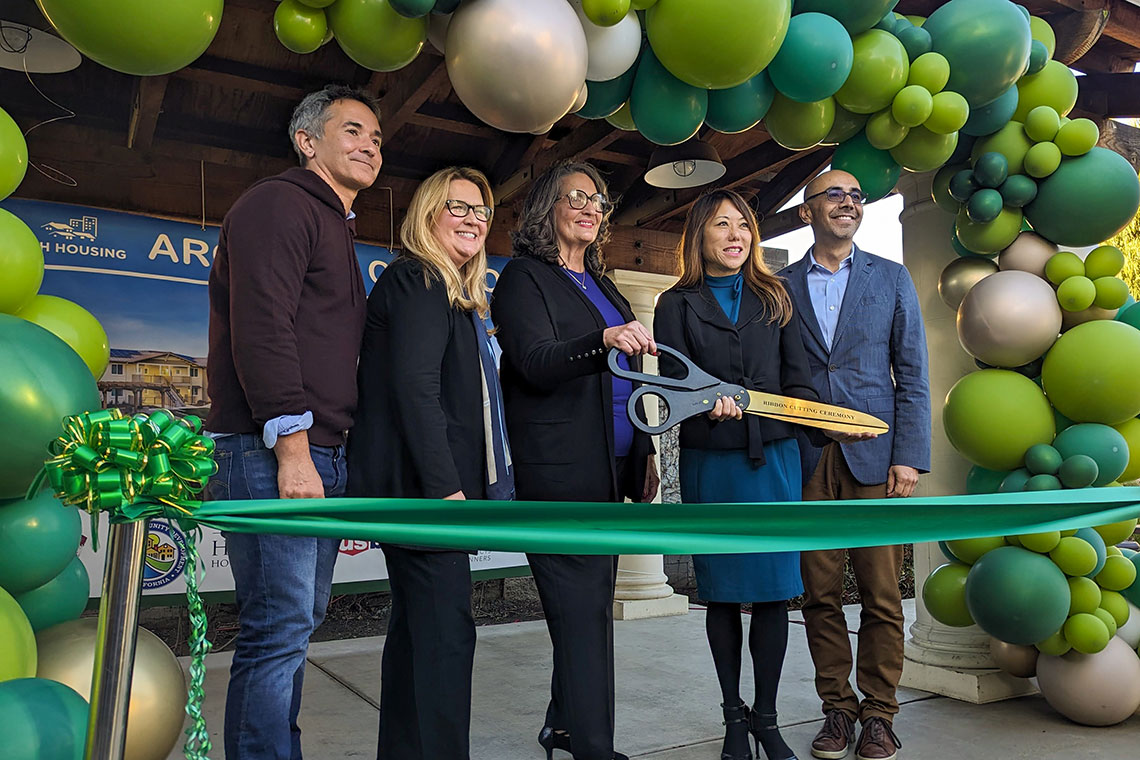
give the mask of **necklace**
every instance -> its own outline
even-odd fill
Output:
[[[568,268],[563,262],[562,267],[575,283],[579,285],[583,291],[587,291],[586,280],[588,273],[584,271],[580,274],[582,275],[580,281],[573,271]]]

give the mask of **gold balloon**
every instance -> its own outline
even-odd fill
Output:
[[[1007,643],[991,637],[990,642],[990,652],[995,662],[1000,669],[1009,674],[1021,678],[1030,678],[1035,675],[1039,652],[1034,646],[1022,646]]]
[[[998,265],[991,260],[979,257],[960,257],[949,263],[941,273],[938,284],[938,292],[944,303],[952,309],[956,311],[969,290],[982,279],[998,271]]]
[[[171,650],[152,632],[139,628],[132,679],[124,760],[165,760],[180,736],[185,716],[186,684],[182,669]],[[89,701],[97,630],[97,618],[81,618],[44,629],[37,634],[39,661],[36,676],[57,681],[68,685]]]
[[[1017,270],[1029,272],[1045,279],[1045,262],[1059,250],[1057,246],[1035,232],[1029,231],[1023,231],[1010,245],[999,254],[998,263],[1001,270]]]
[[[1010,270],[995,273],[977,283],[966,295],[958,310],[957,327],[960,344],[969,354],[989,365],[1007,368],[1022,366],[1042,356],[1058,338],[1062,321],[1061,310],[1052,287],[1048,282],[1027,272]]]

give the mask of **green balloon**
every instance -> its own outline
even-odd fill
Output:
[[[1065,576],[1049,558],[1019,547],[1007,546],[988,552],[971,568],[966,585],[966,604],[974,620],[985,632],[1004,642],[1021,645],[1033,644],[1047,638],[1065,623],[1070,603],[1069,587]]]
[[[1084,118],[1070,120],[1062,123],[1053,139],[1063,155],[1071,157],[1085,155],[1096,145],[1100,136],[1099,129],[1094,121]]]
[[[931,35],[924,28],[912,25],[904,29],[896,30],[895,35],[903,45],[908,55],[908,59],[912,61],[924,54],[931,52],[932,44]]]
[[[1023,76],[1017,83],[1019,94],[1019,104],[1012,119],[1024,122],[1030,111],[1039,106],[1048,106],[1057,112],[1059,116],[1066,116],[1075,106],[1078,93],[1078,84],[1075,76],[1066,65],[1053,59],[1047,63],[1039,73]]]
[[[908,85],[898,92],[892,102],[891,112],[896,122],[907,127],[916,127],[925,123],[933,111],[933,97],[925,88],[918,85]]]
[[[896,121],[891,109],[887,108],[869,117],[866,125],[865,132],[870,144],[878,150],[889,150],[900,144],[909,133],[910,129]]]
[[[1100,606],[1102,599],[1102,591],[1094,580],[1082,576],[1078,576],[1067,579],[1070,590],[1070,615],[1081,613],[1091,613]]]
[[[923,125],[929,130],[939,134],[947,134],[958,131],[967,123],[969,115],[969,107],[964,97],[954,91],[943,91],[934,95],[932,99],[932,111],[930,116]]]
[[[1069,251],[1059,251],[1048,258],[1044,268],[1046,277],[1053,285],[1058,286],[1063,283],[1066,279],[1085,276],[1084,262],[1075,254]]]
[[[336,0],[300,0],[298,1],[313,8],[325,8],[332,4]],[[456,0],[457,5],[458,0]]]
[[[629,102],[623,104],[616,112],[606,117],[606,121],[616,128],[626,131],[637,131],[637,128],[633,121],[630,109]]]
[[[0,642],[4,642],[0,649],[0,682],[6,682],[12,679],[30,678],[35,675],[37,664],[37,648],[33,630],[26,616],[17,602],[10,593],[0,587]]]
[[[898,163],[907,169],[916,172],[930,171],[939,168],[949,160],[957,144],[958,133],[938,134],[920,126],[911,129],[902,142],[891,150],[891,154]]]
[[[42,282],[44,270],[43,254],[34,232],[16,216],[0,207],[0,269],[3,273],[0,283],[0,313],[13,314],[26,306],[36,295]]]
[[[1135,169],[1120,154],[1097,146],[1084,155],[1063,160],[1058,169],[1038,184],[1037,198],[1025,208],[1026,216],[1037,232],[1050,241],[1062,246],[1084,246],[1097,245],[1116,234],[1132,220],[1140,203],[1140,182]]]
[[[922,598],[924,606],[934,619],[945,625],[953,627],[967,627],[975,623],[966,606],[965,593],[966,582],[970,567],[956,563],[948,563],[937,568],[927,577],[922,589]]]
[[[941,92],[945,87],[948,81],[950,73],[949,63],[941,54],[930,52],[922,55],[912,61],[909,68],[907,85],[917,85],[925,88],[933,95]]]
[[[893,19],[891,12],[899,0],[862,0],[858,2],[845,2],[841,0],[796,0],[794,11],[797,14],[812,12],[825,14],[838,20],[845,28],[850,35],[854,36],[871,28],[882,19],[889,16]]]
[[[753,77],[770,64],[782,44],[790,22],[791,0],[659,0],[647,12],[645,25],[650,45],[666,69],[683,82],[702,89],[722,89],[739,85]]]
[[[1140,331],[1126,324],[1112,320],[1096,320],[1074,326],[1062,335],[1046,355],[1042,372],[1043,385],[1051,403],[1060,413],[1077,422],[1096,422],[1108,425],[1118,425],[1140,414],[1140,384],[1135,381],[1140,375]]]
[[[1007,178],[999,188],[1005,205],[1015,208],[1022,208],[1033,200],[1037,193],[1037,185],[1034,180],[1024,175],[1014,175]]]
[[[389,0],[391,6],[394,11],[402,16],[409,18],[418,18],[426,15],[432,11],[435,5],[435,0]]]
[[[987,224],[994,221],[1001,213],[1003,206],[1003,200],[1001,195],[996,189],[988,188],[983,188],[974,193],[966,204],[966,213],[972,221],[981,224]]]
[[[43,491],[33,499],[0,503],[0,585],[13,594],[21,594],[44,584],[60,573],[76,555],[81,533],[80,514],[76,508],[65,506],[48,491]]]
[[[1122,307],[1129,296],[1128,286],[1125,282],[1114,276],[1099,277],[1093,281],[1096,292],[1096,296],[1094,300],[1094,305],[1099,308],[1114,311]]]
[[[587,99],[585,105],[576,113],[579,117],[589,119],[605,118],[613,114],[629,100],[637,70],[637,61],[629,69],[618,77],[604,81],[587,81]]]
[[[1066,639],[1072,646],[1075,651],[1084,654],[1095,654],[1104,650],[1107,646],[1112,635],[1103,621],[1096,614],[1078,613],[1071,617],[1065,622],[1063,630]]]
[[[322,45],[328,32],[328,25],[325,12],[321,9],[313,8],[297,0],[281,0],[274,13],[274,31],[281,44],[292,52],[303,54],[314,52]]]
[[[1024,120],[1024,128],[1028,137],[1036,143],[1052,141],[1060,129],[1060,117],[1055,109],[1047,105],[1040,105],[1028,111]]]
[[[1020,210],[1003,207],[997,217],[989,223],[977,223],[970,218],[965,207],[961,210],[956,218],[956,232],[960,241],[967,249],[976,253],[988,255],[1002,251],[1012,243],[1021,232],[1022,215]]]
[[[922,27],[931,34],[933,51],[943,54],[950,63],[951,73],[947,87],[964,95],[972,108],[990,104],[1017,82],[1027,69],[1032,38],[1028,19],[1014,4],[1003,0],[951,0],[936,9]]]
[[[932,197],[935,202],[942,210],[952,214],[957,214],[962,204],[950,194],[950,183],[955,174],[965,169],[962,164],[945,165],[937,171],[932,181]]]
[[[61,420],[66,416],[99,409],[101,405],[96,382],[81,358],[63,341],[44,328],[13,316],[0,315],[0,377],[0,419],[4,420],[5,434],[0,440],[0,499],[22,496],[37,473],[42,469],[48,442],[62,433]]]
[[[974,163],[983,154],[991,152],[1001,153],[1007,160],[1009,174],[1022,174],[1024,170],[1024,158],[1033,144],[1025,134],[1023,126],[1020,122],[1011,121],[994,134],[978,139],[973,148],[971,156]]]
[[[0,683],[0,724],[5,727],[4,745],[6,758],[10,760],[79,760],[83,758],[87,734],[88,702],[71,687],[53,680],[27,677]]]
[[[1055,475],[1059,470],[1064,458],[1060,452],[1052,446],[1047,444],[1036,444],[1026,451],[1025,466],[1032,474],[1044,474]]]
[[[705,119],[705,124],[717,131],[730,134],[744,131],[756,125],[766,114],[771,104],[776,91],[772,84],[767,71],[763,71],[748,81],[735,87],[721,90],[711,90],[708,94],[708,110]]]
[[[1066,458],[1081,454],[1091,457],[1096,462],[1098,469],[1098,477],[1093,481],[1093,486],[1104,486],[1116,480],[1126,469],[1129,459],[1129,447],[1121,433],[1107,425],[1091,423],[1073,424],[1058,435],[1053,445],[1062,457]]]
[[[177,2],[154,2],[150,0],[36,0],[37,5],[58,33],[81,53],[102,65],[123,73],[141,76],[169,74],[187,66],[200,56],[211,43],[220,25],[224,0],[181,0]]]
[[[86,606],[90,592],[90,580],[86,569],[79,557],[73,557],[72,561],[57,575],[42,585],[15,596],[35,632],[57,624],[80,617]]]
[[[956,450],[972,463],[991,470],[1008,471],[1021,467],[1026,451],[1035,444],[1051,442],[1056,434],[1051,407],[1040,388],[1031,380],[1013,371],[994,369],[987,369],[970,373],[958,381],[948,392],[943,410],[943,419],[946,435]]]
[[[1129,620],[1131,613],[1127,601],[1120,592],[1112,591],[1102,591],[1099,608],[1109,612],[1118,626],[1122,626]]]
[[[996,152],[988,152],[978,157],[973,169],[975,180],[980,187],[987,188],[997,188],[1006,180],[1009,170],[1009,163],[1003,154]]]
[[[581,4],[584,13],[591,22],[602,27],[609,27],[618,24],[628,13],[631,5],[630,0],[582,0]]]
[[[995,100],[988,104],[978,107],[971,107],[969,116],[965,124],[962,128],[962,132],[970,136],[979,137],[993,134],[1003,128],[1012,118],[1018,104],[1019,96],[1016,86],[1011,86]]]
[[[1136,580],[1132,585],[1120,592],[1125,599],[1135,605],[1140,607],[1140,580]],[[1128,558],[1137,568],[1140,572],[1140,552],[1132,555]]]
[[[835,94],[836,102],[853,113],[871,114],[888,107],[896,95],[906,84],[909,71],[909,59],[901,43],[892,34],[874,28],[853,38],[854,57],[851,72],[846,81]]]
[[[828,134],[833,126],[835,115],[835,100],[830,97],[814,103],[800,103],[789,99],[777,93],[765,118],[765,124],[770,135],[779,145],[794,150],[800,150],[812,147],[820,143]]]
[[[948,191],[951,197],[960,204],[967,202],[972,195],[980,188],[972,170],[968,168],[960,168],[948,179]]]
[[[862,190],[868,197],[868,201],[874,201],[884,197],[893,189],[901,173],[901,168],[893,159],[887,151],[875,149],[868,141],[866,135],[858,134],[837,147],[832,158],[832,168],[845,171],[856,177]]]
[[[708,106],[708,91],[685,83],[670,73],[660,62],[651,48],[647,47],[641,55],[630,98],[630,109],[633,120],[641,134],[651,141],[660,145],[673,145],[681,143],[695,135],[706,117]]]
[[[1085,275],[1095,280],[1108,277],[1114,277],[1120,273],[1125,265],[1126,259],[1122,251],[1114,246],[1108,245],[1102,245],[1089,252],[1084,261]]]
[[[996,493],[1004,480],[1010,473],[1006,471],[994,471],[974,465],[969,471],[966,478],[966,494],[985,494]]]
[[[81,357],[95,378],[101,377],[109,362],[109,342],[104,328],[92,314],[74,302],[54,296],[36,295],[15,315],[21,318],[45,328],[63,340]]]
[[[1064,636],[1063,631],[1059,630],[1040,642],[1036,642],[1034,646],[1038,649],[1041,654],[1059,657],[1071,651],[1072,647]]]
[[[986,553],[995,549],[1006,545],[1005,539],[1000,536],[990,537],[962,539],[947,541],[947,547],[955,558],[966,565],[972,565]]]
[[[1042,42],[1046,49],[1047,57],[1051,59],[1054,54],[1056,45],[1055,33],[1049,23],[1041,17],[1031,16],[1030,23],[1032,38],[1036,41]]]
[[[338,0],[325,11],[337,42],[349,58],[365,68],[376,71],[394,71],[410,63],[419,53],[426,39],[428,22],[427,18],[406,18],[395,11],[389,0]]]
[[[1070,312],[1080,312],[1090,307],[1095,299],[1096,291],[1095,286],[1089,278],[1082,276],[1073,276],[1065,279],[1057,288],[1057,299],[1063,309]]]
[[[998,493],[1014,493],[1024,491],[1029,480],[1032,476],[1025,467],[1010,472],[1002,481],[998,489]]]
[[[826,145],[837,145],[846,141],[862,131],[868,120],[868,115],[862,114],[854,114],[836,104],[835,109],[835,118],[832,128],[822,142]]]
[[[16,122],[0,107],[0,201],[9,196],[20,184],[25,176],[28,164],[28,154],[26,142],[22,132]]]
[[[1059,148],[1053,142],[1041,142],[1032,146],[1027,152],[1024,159],[1024,169],[1026,174],[1040,181],[1052,174],[1060,165],[1062,158]]]
[[[1025,488],[1026,491],[1035,491],[1058,490],[1062,488],[1061,482],[1056,476],[1047,474],[1033,475],[1027,482]]]
[[[834,95],[844,83],[852,69],[854,54],[851,38],[841,23],[830,16],[819,13],[803,13],[792,17],[786,36],[779,50],[767,69],[774,87],[786,97],[799,102],[815,102]]]

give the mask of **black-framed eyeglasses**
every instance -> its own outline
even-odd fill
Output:
[[[451,215],[458,218],[465,218],[469,212],[473,212],[477,220],[484,222],[489,222],[493,215],[493,210],[490,206],[484,205],[473,205],[461,200],[455,199],[449,199],[445,201],[445,206]]]
[[[856,205],[861,205],[868,199],[867,195],[858,189],[846,191],[838,187],[830,187],[823,191],[814,194],[805,198],[804,203],[820,196],[825,196],[828,201],[834,203],[842,203],[846,197],[850,197],[852,202]]]
[[[567,202],[572,209],[579,210],[586,208],[588,202],[592,202],[596,210],[602,213],[606,213],[612,209],[612,203],[607,197],[600,193],[589,195],[581,190],[576,189],[564,194]]]

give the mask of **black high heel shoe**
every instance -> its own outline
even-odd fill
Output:
[[[753,710],[749,716],[749,731],[757,742],[757,758],[762,750],[766,760],[797,760],[796,756],[784,741],[779,731],[776,713],[760,713]]]
[[[571,752],[569,735],[566,731],[556,730],[550,726],[543,726],[538,736],[537,740],[540,745],[546,752],[547,760],[552,760],[554,750],[557,749],[567,752]]]
[[[728,707],[721,703],[726,731],[726,736],[734,731],[733,725],[744,724],[745,734],[745,743],[747,748],[747,736],[751,729],[751,711],[742,700],[738,706]],[[753,760],[750,746],[742,756],[721,751],[721,760]]]

